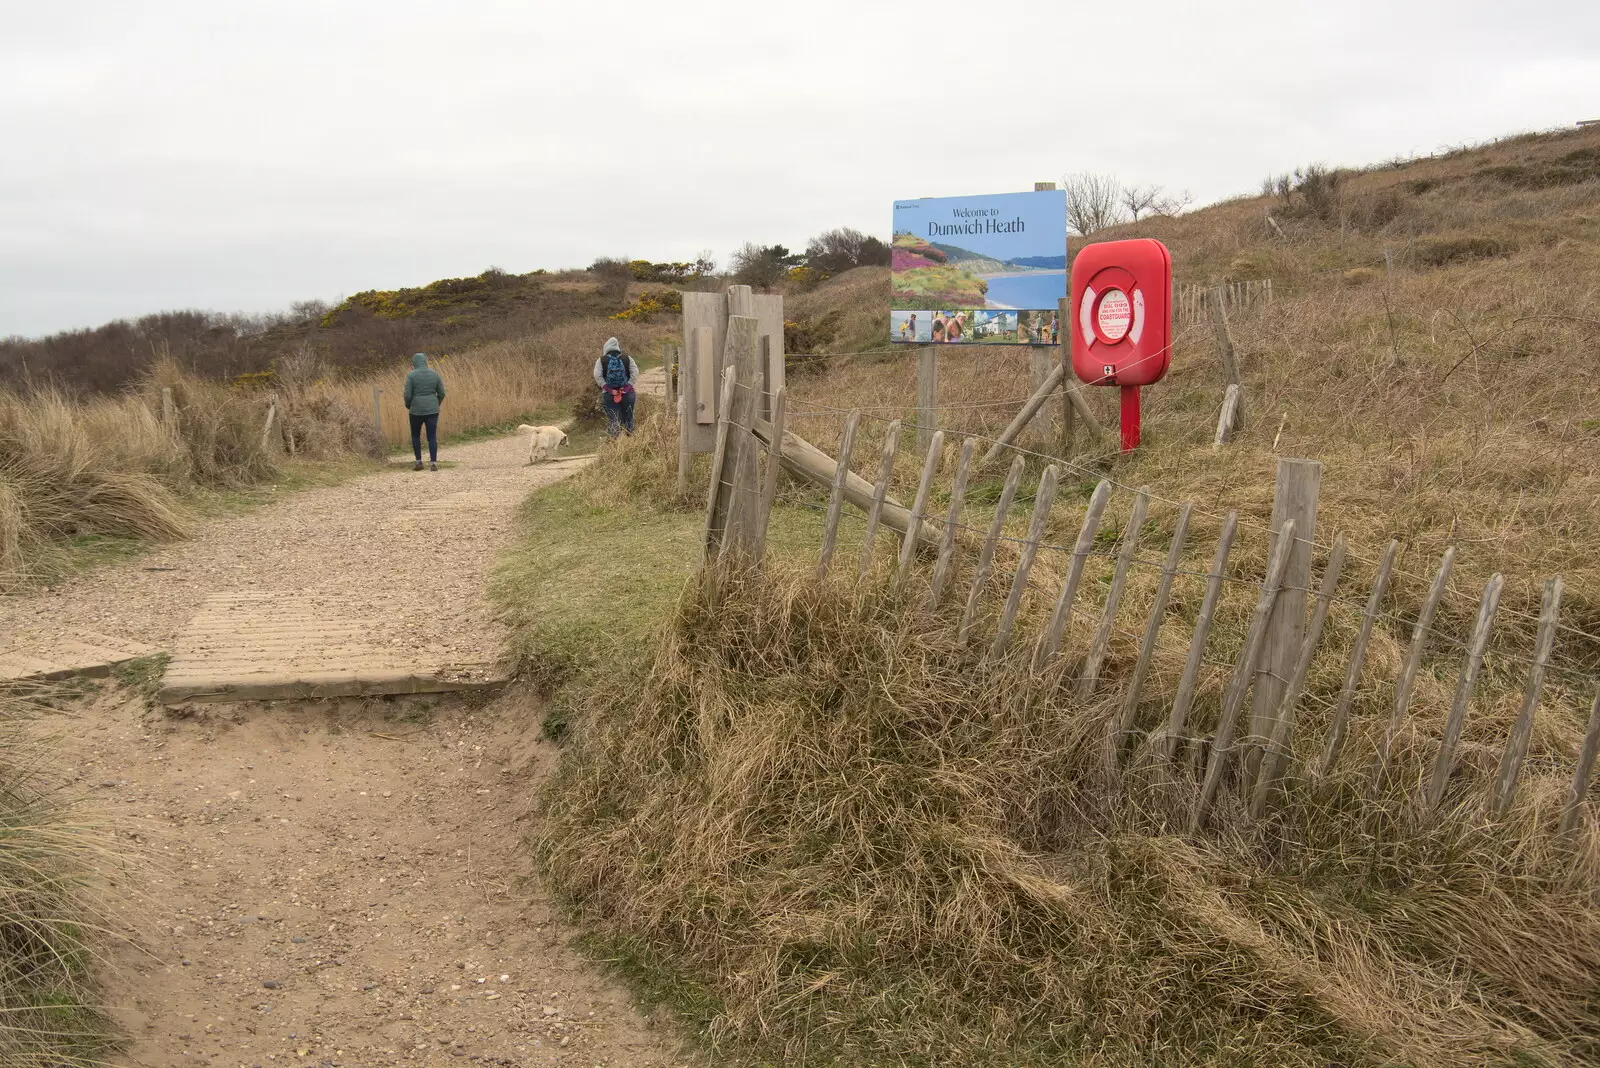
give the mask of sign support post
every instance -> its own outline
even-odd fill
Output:
[[[1140,386],[1120,386],[1120,430],[1121,452],[1126,453],[1131,452],[1137,448],[1140,442],[1141,422],[1141,401]]]

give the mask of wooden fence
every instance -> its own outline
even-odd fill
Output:
[[[1226,283],[1208,286],[1187,284],[1174,286],[1174,327],[1182,327],[1196,324],[1210,318],[1212,305],[1220,300],[1222,307],[1229,313],[1238,314],[1271,305],[1273,298],[1272,279]]]
[[[1040,475],[1026,536],[1006,537],[1006,521],[1027,469],[1022,455],[1014,459],[992,515],[968,516],[965,487],[978,467],[973,436],[948,451],[945,431],[931,433],[910,507],[888,497],[901,443],[900,422],[890,423],[870,483],[852,471],[862,412],[846,416],[836,460],[784,430],[787,399],[779,393],[769,422],[755,416],[754,327],[729,325],[730,357],[709,492],[702,576],[715,576],[726,565],[759,567],[779,467],[829,487],[817,574],[835,573],[840,524],[851,504],[865,527],[855,577],[868,574],[887,526],[899,536],[890,576],[891,591],[914,605],[928,627],[946,626],[989,661],[1017,656],[1024,641],[1032,671],[1052,685],[1070,686],[1076,699],[1116,702],[1108,751],[1120,760],[1141,736],[1147,749],[1178,765],[1180,745],[1196,776],[1190,831],[1204,829],[1224,787],[1237,786],[1252,818],[1265,818],[1279,801],[1285,777],[1325,781],[1346,747],[1356,695],[1377,685],[1367,661],[1370,639],[1382,618],[1410,632],[1409,648],[1393,680],[1388,719],[1373,756],[1365,796],[1372,801],[1385,789],[1428,650],[1456,640],[1433,626],[1457,553],[1451,547],[1438,563],[1416,619],[1400,619],[1384,608],[1400,546],[1391,542],[1367,591],[1343,592],[1348,546],[1342,533],[1326,548],[1319,576],[1313,561],[1320,463],[1283,460],[1261,580],[1246,583],[1229,570],[1240,516],[1227,513],[1208,570],[1181,677],[1162,715],[1155,718],[1143,692],[1185,553],[1194,503],[1178,501],[1170,540],[1159,563],[1140,556],[1152,494],[1102,480],[1077,516],[1078,536],[1069,546],[1045,541],[1065,466],[1053,462]],[[1551,663],[1563,590],[1559,577],[1546,584],[1533,650],[1520,660],[1528,671],[1520,711],[1505,741],[1493,781],[1477,801],[1451,789],[1462,733],[1482,670],[1504,580],[1496,573],[1483,590],[1471,635],[1463,644],[1453,702],[1426,782],[1409,802],[1420,820],[1444,811],[1502,818],[1514,801]],[[1338,600],[1360,611],[1360,620],[1317,759],[1295,768],[1293,738],[1331,607]],[[1196,738],[1190,722],[1224,585],[1245,583],[1254,602],[1243,643],[1231,660],[1214,733]],[[1584,824],[1589,783],[1600,747],[1600,685],[1556,825],[1563,835]],[[1047,622],[1034,633],[1022,634],[1018,614],[1026,596],[1040,594],[1032,578],[1043,553],[1056,554],[1066,562]],[[1136,631],[1123,631],[1118,617],[1133,568],[1160,571],[1149,611]],[[1099,550],[1109,503],[1118,492],[1133,496],[1115,551]],[[1139,636],[1136,662],[1107,681],[1109,643],[1117,632]],[[1092,555],[1114,559],[1103,602],[1085,592],[1085,566]],[[933,486],[949,451],[956,453],[949,503],[940,515],[931,505]],[[1087,637],[1068,642],[1069,622],[1080,611],[1097,620]],[[970,582],[964,593],[954,586],[961,554],[968,556]]]

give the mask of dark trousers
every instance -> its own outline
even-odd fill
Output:
[[[421,462],[421,431],[426,426],[430,462],[437,462],[437,430],[439,414],[435,413],[428,415],[410,414],[410,432],[414,455],[417,462]]]
[[[608,420],[607,436],[614,438],[624,429],[628,435],[634,434],[635,426],[634,416],[636,395],[633,391],[623,392],[620,402],[613,401],[611,390],[602,390],[602,404]]]

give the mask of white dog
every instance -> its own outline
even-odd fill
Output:
[[[522,424],[517,427],[517,432],[530,435],[530,448],[529,465],[553,457],[556,449],[568,442],[568,436],[561,428],[554,426],[533,426]]]

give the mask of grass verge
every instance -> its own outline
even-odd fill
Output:
[[[105,1064],[118,1045],[114,1029],[104,1012],[92,975],[108,921],[97,894],[95,872],[116,855],[113,837],[85,819],[49,785],[49,748],[24,737],[21,720],[46,712],[20,690],[0,691],[0,1064],[22,1068],[82,1068]]]

